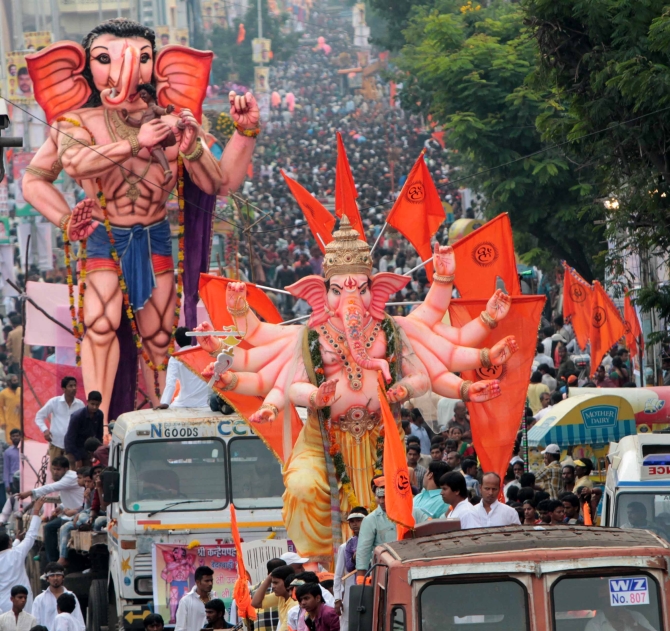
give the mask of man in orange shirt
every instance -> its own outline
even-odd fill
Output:
[[[11,444],[10,432],[14,429],[21,429],[20,411],[21,391],[19,384],[19,377],[15,374],[10,374],[7,380],[7,387],[0,391],[0,431],[4,431],[5,435],[5,443]]]

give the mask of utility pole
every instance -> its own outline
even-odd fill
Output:
[[[261,0],[257,0],[258,18],[258,38],[261,39],[263,38],[263,28],[262,17],[261,4]],[[260,65],[262,66],[263,65],[262,58],[261,61]]]
[[[56,42],[61,39],[60,28],[60,17],[59,13],[58,0],[50,0],[50,6],[52,22],[51,27],[52,32],[53,36],[53,41]]]
[[[98,17],[99,23],[102,23],[103,21],[103,15],[102,4],[102,0],[98,0]]]

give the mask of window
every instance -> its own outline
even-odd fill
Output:
[[[198,440],[137,442],[130,445],[127,450],[124,477],[124,509],[129,512],[222,510],[227,504],[226,487],[225,445],[219,438]]]
[[[517,631],[528,629],[527,601],[526,589],[520,582],[510,580],[498,581],[446,583],[431,583],[423,589],[420,595],[421,621],[421,631]]]
[[[627,492],[619,493],[616,498],[616,514],[613,526],[624,528],[635,528],[648,529],[670,542],[670,493],[660,492]]]
[[[405,631],[405,612],[404,608],[400,606],[395,606],[397,607],[393,607],[391,614],[391,631]]]
[[[660,613],[657,582],[649,575],[640,573],[603,576],[579,577],[565,577],[556,582],[552,588],[553,613],[555,631],[584,631],[592,620],[593,624],[587,628],[601,629],[610,619],[616,623],[618,629],[621,621],[628,620],[627,628],[632,628],[635,622],[642,629],[648,630],[653,629],[660,631],[662,627],[660,620]]]
[[[236,438],[229,441],[228,446],[230,465],[232,500],[237,509],[276,508],[281,508],[283,504],[282,496],[285,490],[280,463],[259,438]]]

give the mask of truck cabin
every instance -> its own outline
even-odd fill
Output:
[[[351,587],[349,631],[598,631],[613,619],[616,628],[635,628],[658,631],[669,629],[668,597],[670,593],[667,571],[670,548],[665,540],[648,531],[570,526],[546,528],[529,526],[477,529],[442,533],[385,544],[376,548],[370,572],[371,585]],[[629,626],[620,626],[625,619]]]
[[[629,529],[647,529],[670,541],[670,434],[638,434],[622,438],[618,443],[611,443],[607,459],[609,464],[603,498],[601,522],[603,526],[611,526]]]

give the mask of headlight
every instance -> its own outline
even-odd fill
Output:
[[[151,577],[142,577],[140,578],[136,578],[135,583],[135,589],[136,593],[141,594],[153,594],[153,585]]]

